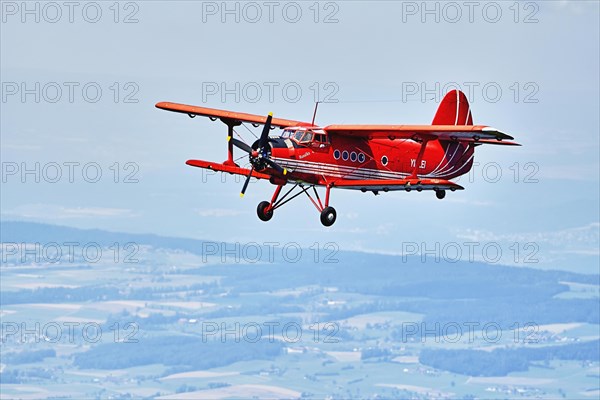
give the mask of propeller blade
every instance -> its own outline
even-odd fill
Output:
[[[288,174],[287,173],[287,169],[281,166],[270,159],[269,158],[265,158],[264,161],[280,173],[284,175]]]
[[[231,141],[233,144],[235,146],[244,151],[245,151],[250,154],[253,150],[249,145],[245,143],[240,140],[233,138],[232,137]]]
[[[245,181],[242,189],[240,195],[240,197],[243,197],[245,193],[247,188],[254,169],[254,166],[252,166],[250,172]]]
[[[273,117],[273,113],[271,112],[270,112],[266,120],[259,142],[259,149],[263,149],[267,144],[268,139],[268,135],[271,127],[271,122]]]

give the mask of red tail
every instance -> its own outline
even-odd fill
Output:
[[[440,105],[432,122],[432,125],[473,125],[473,119],[468,101],[464,93],[458,90],[452,90],[447,93],[440,104]]]
[[[473,125],[473,120],[467,98],[460,90],[452,90],[445,95],[439,107],[433,120],[432,125]],[[446,163],[438,172],[442,172],[449,179],[462,175],[469,171],[472,166],[474,151],[474,146],[469,144],[444,140],[440,140],[439,144],[444,151]]]

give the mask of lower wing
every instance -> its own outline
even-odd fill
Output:
[[[188,160],[185,164],[192,166],[211,170],[215,171],[226,172],[231,174],[235,174],[244,176],[248,176],[250,172],[250,169],[219,163],[206,161],[202,160]],[[252,177],[259,179],[268,179],[272,176],[262,173],[256,171],[252,171]]]
[[[332,188],[340,188],[367,191],[394,191],[401,190],[408,191],[415,190],[419,191],[426,190],[449,190],[453,191],[458,190],[463,190],[463,187],[451,181],[443,179],[430,179],[408,178],[406,179],[380,180],[375,179],[366,180],[341,179],[330,182],[319,182],[319,184],[324,186],[331,185]],[[200,160],[187,160],[186,164],[192,166],[217,171],[246,176],[250,175],[250,169],[219,163]],[[252,171],[252,177],[259,179],[270,179],[270,175],[255,171]]]

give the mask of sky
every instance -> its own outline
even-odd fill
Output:
[[[44,3],[1,2],[1,159],[2,165],[1,220],[26,220],[80,227],[244,243],[293,242],[305,247],[333,244],[341,249],[396,254],[429,252],[445,258],[468,257],[512,265],[599,273],[599,132],[599,48],[599,3],[595,1],[493,2],[226,2],[167,1]],[[321,100],[316,123],[429,124],[445,91],[458,85],[470,99],[475,124],[491,125],[514,136],[523,147],[485,146],[477,147],[474,170],[456,181],[467,188],[438,201],[432,193],[398,192],[377,196],[351,191],[333,191],[331,203],[339,213],[334,227],[324,228],[314,207],[302,197],[279,210],[268,224],[257,219],[256,204],[271,197],[274,187],[265,181],[252,182],[244,199],[238,197],[243,180],[186,166],[186,159],[222,161],[226,158],[226,129],[222,123],[158,110],[153,105],[162,100],[265,115],[271,111],[278,117],[310,121],[315,100]],[[249,141],[254,136],[241,126],[236,132]]]

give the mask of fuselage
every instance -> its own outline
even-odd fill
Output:
[[[401,179],[409,177],[415,170],[419,178],[451,179],[467,173],[473,164],[474,146],[466,143],[432,140],[428,142],[420,160],[419,155],[422,144],[409,139],[369,139],[340,136],[329,137],[323,130],[306,128],[289,128],[279,137],[271,139],[271,156],[273,160],[288,170],[289,175],[286,179],[315,183],[341,178],[348,179]]]

